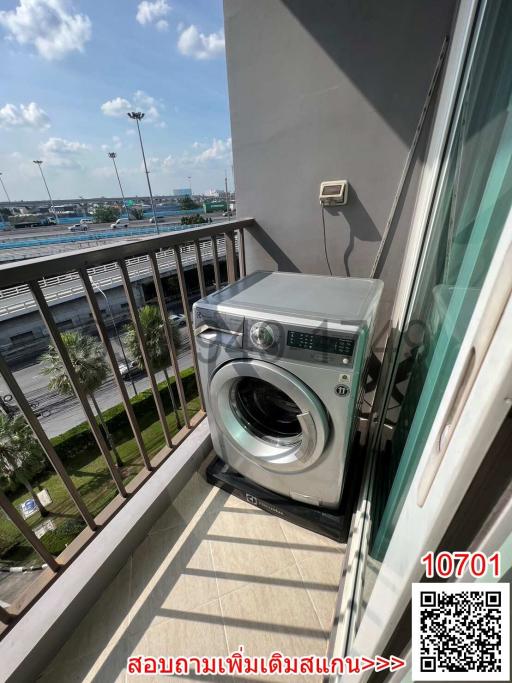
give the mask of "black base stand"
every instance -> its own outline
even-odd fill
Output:
[[[232,469],[218,457],[206,469],[206,478],[208,482],[265,511],[280,517],[290,522],[340,542],[347,540],[353,501],[350,493],[342,498],[340,506],[337,510],[323,509],[293,500],[270,491],[254,483]],[[344,488],[353,490],[352,486]]]

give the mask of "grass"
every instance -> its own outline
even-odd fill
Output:
[[[99,455],[97,449],[88,449],[66,462],[69,475],[82,496],[90,512],[95,516],[116,496],[117,492],[103,456]],[[0,563],[11,565],[28,565],[40,562],[40,558],[12,523],[2,516],[0,520]],[[47,489],[52,499],[52,503],[47,508],[57,526],[67,519],[81,519],[75,505],[57,474],[52,470],[42,473],[36,481],[32,482],[36,490]],[[144,465],[134,438],[126,439],[127,434],[113,434],[116,447],[124,464],[121,470],[124,483],[128,483]],[[156,421],[141,432],[149,456],[153,457],[164,445],[164,438],[160,423]],[[23,491],[17,493],[11,500],[16,507],[30,496],[27,492]],[[167,420],[171,434],[175,434],[178,430],[174,413],[169,413]],[[199,410],[199,399],[195,398],[188,402],[189,413],[190,417]],[[43,520],[38,512],[26,520],[32,529]],[[183,417],[181,409],[180,414],[183,423]]]

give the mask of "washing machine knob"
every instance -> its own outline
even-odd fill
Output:
[[[272,326],[264,322],[257,322],[252,325],[250,331],[250,338],[253,345],[260,350],[268,350],[277,340],[277,335]]]

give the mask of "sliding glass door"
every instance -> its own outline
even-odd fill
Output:
[[[364,568],[361,607],[357,616],[355,651],[362,652],[365,643],[375,642],[384,595],[406,607],[408,586],[403,584],[400,572],[409,566],[407,556],[420,534],[433,540],[429,526],[436,521],[434,508],[428,498],[437,476],[445,476],[444,461],[449,456],[452,438],[485,352],[470,341],[478,315],[489,328],[487,334],[479,337],[489,344],[498,320],[506,299],[495,300],[489,284],[492,277],[498,282],[512,275],[500,261],[500,252],[507,244],[509,226],[507,220],[512,204],[512,68],[512,2],[495,0],[482,10],[463,81],[441,171],[429,224],[394,362],[393,379],[390,383],[376,447],[368,557]]]

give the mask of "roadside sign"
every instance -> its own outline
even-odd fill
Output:
[[[29,498],[20,504],[19,508],[24,519],[26,519],[38,512],[37,506],[33,498]],[[47,506],[52,503],[52,499],[46,488],[44,489],[38,493],[37,492],[37,496],[42,505],[46,507]]]
[[[50,495],[47,490],[48,489],[44,489],[38,493],[37,494],[38,497],[42,505],[46,506],[52,503],[52,500]]]
[[[37,538],[40,538],[50,531],[53,531],[57,528],[53,519],[46,519],[40,524],[36,527],[33,530]]]
[[[34,499],[31,498],[24,501],[20,504],[20,510],[22,515],[24,519],[26,519],[33,515],[37,513],[37,507]]]

